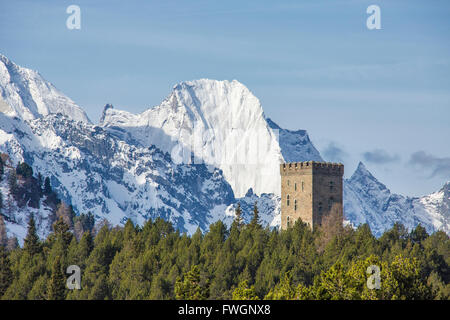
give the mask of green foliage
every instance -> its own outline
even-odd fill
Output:
[[[48,195],[52,193],[52,190],[49,177],[46,177],[44,181],[44,194]]]
[[[41,245],[39,239],[37,235],[35,222],[34,217],[32,214],[29,219],[28,226],[27,234],[25,239],[24,240],[24,250],[32,256],[40,252],[41,250]]]
[[[431,299],[431,289],[426,283],[422,281],[421,271],[417,259],[413,258],[406,258],[401,255],[397,255],[394,259],[386,273],[386,280],[384,281],[383,290],[386,298],[392,299],[411,300],[418,300]]]
[[[75,223],[79,221],[81,224],[83,232],[92,232],[93,228],[94,230],[95,220],[94,215],[90,212],[89,212],[86,214],[83,213],[73,219]]]
[[[245,280],[241,282],[240,282],[238,287],[233,291],[233,295],[232,296],[233,300],[259,300],[259,299],[255,292],[254,286],[249,287],[248,282],[249,281]]]
[[[16,173],[17,175],[21,175],[24,178],[29,178],[33,176],[33,170],[27,163],[23,162],[21,163],[19,163],[16,168]]]
[[[1,156],[1,153],[0,155],[0,180],[1,182],[4,172],[4,165],[3,160]]]
[[[53,228],[54,232],[52,239],[54,239],[57,241],[61,241],[62,246],[66,251],[71,241],[73,236],[71,232],[69,232],[69,225],[65,222],[63,217],[61,215],[58,220],[53,224]]]
[[[255,202],[253,210],[253,215],[252,219],[250,223],[250,227],[254,229],[259,228],[261,227],[259,219],[259,211],[257,207],[257,203]]]
[[[15,170],[10,170],[9,172],[8,183],[10,192],[19,207],[23,207],[26,206],[35,208],[39,208],[39,204],[41,195],[41,188],[37,179],[33,177],[33,170],[28,164],[24,163],[20,163]]]
[[[8,254],[5,247],[2,245],[0,245],[0,297],[2,297],[10,285],[12,281],[12,272],[9,259]]]
[[[52,233],[45,240],[39,241],[34,220],[31,216],[23,249],[12,248],[0,253],[0,291],[3,299],[240,299],[449,299],[450,286],[449,281],[450,239],[444,232],[438,232],[428,235],[420,226],[408,233],[401,225],[396,225],[379,239],[375,238],[366,224],[355,230],[345,228],[338,230],[330,237],[323,229],[312,232],[306,224],[298,221],[288,230],[271,230],[254,223],[234,222],[229,230],[221,220],[211,225],[208,232],[203,234],[199,229],[191,237],[179,232],[168,222],[160,218],[148,221],[142,226],[135,226],[129,219],[124,227],[111,228],[106,222],[94,227],[90,226],[76,238],[66,221],[70,214],[70,207],[65,207],[54,224]],[[81,290],[65,290],[65,282],[68,276],[63,271],[70,265],[78,265],[81,269]],[[368,267],[374,265],[380,268],[380,289],[370,289],[367,284],[369,278]],[[88,220],[88,214],[81,218],[74,218],[76,230],[77,222]]]
[[[7,234],[6,225],[4,221],[3,217],[0,213],[0,246],[5,247],[8,245],[8,239]]]
[[[284,276],[280,282],[272,289],[270,291],[265,297],[266,300],[290,300],[294,299],[296,294],[295,289],[292,283],[292,277],[289,273],[285,273]]]
[[[61,262],[61,258],[57,255],[53,264],[51,276],[48,286],[48,300],[64,300],[66,294],[65,283],[66,279],[62,269]]]
[[[11,170],[8,177],[8,185],[10,193],[15,194],[16,194],[18,189],[17,178],[16,172],[13,170]]]
[[[235,210],[235,218],[233,224],[238,228],[240,228],[243,223],[242,211],[240,203],[238,203]]]
[[[205,300],[209,295],[209,283],[201,280],[199,268],[197,265],[193,265],[190,271],[184,274],[183,281],[179,276],[177,279],[175,285],[175,293],[176,299],[181,300]]]

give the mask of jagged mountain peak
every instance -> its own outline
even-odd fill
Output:
[[[356,169],[352,175],[350,179],[350,181],[356,182],[357,181],[363,182],[366,184],[370,182],[374,183],[378,185],[379,185],[380,189],[387,189],[385,185],[378,181],[378,180],[367,168],[364,164],[364,163],[360,161]]]
[[[350,179],[344,180],[344,213],[347,220],[351,221],[353,225],[357,226],[364,223],[368,223],[376,236],[380,236],[384,231],[392,227],[395,222],[400,222],[410,230],[421,223],[430,233],[437,230],[442,230],[449,234],[450,230],[450,204],[448,191],[450,184],[446,183],[439,191],[420,198],[413,198],[393,193],[383,184],[374,177],[361,161]]]
[[[3,64],[8,65],[12,64],[11,63],[11,61],[4,55],[0,53],[0,60]]]
[[[69,98],[54,87],[54,85],[47,81],[36,71],[27,68],[21,67],[5,56],[0,54],[0,96],[9,107],[2,109],[6,109],[2,112],[9,116],[15,116],[25,120],[30,120],[37,119],[52,113],[60,113],[74,120],[89,123],[89,119],[84,111]]]
[[[295,130],[283,129],[276,123],[270,118],[266,118],[266,120],[269,126],[273,129],[283,130],[287,132],[294,133],[302,134],[306,134],[307,131],[302,129]]]
[[[314,161],[324,161],[318,150],[314,146],[310,139],[306,130],[293,130],[283,129],[270,118],[266,118],[267,123],[274,132],[278,138],[279,143],[284,161],[287,162],[297,162],[313,160]]]
[[[357,168],[354,173],[354,175],[369,175],[373,177],[375,179],[371,173],[369,172],[367,168],[361,160],[358,164]]]

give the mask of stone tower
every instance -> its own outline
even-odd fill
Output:
[[[294,224],[297,219],[301,218],[303,222],[307,223],[313,228],[321,224],[323,217],[329,214],[337,215],[340,222],[343,221],[343,178],[344,168],[343,164],[308,161],[309,162],[286,163],[280,165],[281,183],[281,228],[284,229]]]

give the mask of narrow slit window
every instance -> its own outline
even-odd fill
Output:
[[[286,200],[287,207],[288,205],[289,207],[290,202],[290,198],[288,194]]]
[[[332,197],[330,197],[329,200],[328,204],[328,208],[330,211],[332,207],[334,202],[334,198]]]

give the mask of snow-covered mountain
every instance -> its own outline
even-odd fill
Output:
[[[216,206],[222,206],[224,210],[235,201],[231,188],[218,168],[208,168],[204,164],[196,165],[174,164],[169,155],[154,147],[138,147],[119,140],[100,127],[68,119],[61,115],[53,114],[27,122],[28,131],[19,131],[12,128],[24,126],[20,119],[9,118],[11,130],[0,132],[0,136],[7,137],[0,147],[1,152],[8,151],[13,161],[17,163],[25,160],[38,172],[50,177],[51,183],[61,199],[73,205],[77,212],[93,212],[97,219],[106,218],[114,225],[122,223],[129,218],[142,225],[146,219],[160,216],[173,222],[176,227],[183,231],[194,232],[198,226],[203,230],[208,227]]]
[[[5,101],[0,101],[0,112],[10,116],[16,116],[24,120],[30,120],[42,117],[52,113],[61,113],[77,121],[90,122],[85,112],[69,98],[60,92],[50,83],[42,78],[40,74],[33,70],[21,67],[17,65],[0,53],[0,96]]]
[[[162,150],[170,153],[175,160],[186,163],[191,161],[191,152],[194,158],[194,163],[204,163],[221,169],[226,179],[230,184],[236,196],[242,198],[251,187],[256,194],[269,193],[280,195],[279,163],[296,158],[302,160],[321,160],[321,157],[310,141],[305,131],[292,132],[280,128],[270,120],[266,120],[259,100],[242,84],[237,81],[222,81],[202,79],[194,81],[183,82],[175,86],[171,94],[158,106],[149,109],[137,115],[113,109],[109,104],[102,114],[100,125],[126,141],[135,141],[142,146],[155,145]]]
[[[345,218],[355,226],[365,223],[368,223],[375,235],[379,236],[387,229],[391,228],[395,222],[400,222],[410,230],[420,223],[430,232],[442,230],[450,234],[450,212],[449,208],[450,200],[449,196],[450,192],[450,183],[445,184],[441,190],[428,196],[420,198],[413,198],[391,193],[389,189],[383,184],[378,181],[367,169],[361,161],[350,179],[344,180],[344,208]]]
[[[24,207],[17,203],[10,191],[8,182],[10,173],[12,169],[11,162],[8,158],[4,167],[4,173],[0,180],[0,193],[2,196],[2,207],[0,210],[1,215],[6,222],[8,233],[10,235],[16,235],[20,241],[25,237],[27,222],[31,214],[34,215],[38,234],[41,237],[45,237],[51,228],[51,219],[55,209],[50,204],[46,203],[44,197],[36,196],[39,200],[32,204],[29,202]]]
[[[231,222],[236,201],[242,201],[244,209],[258,200],[263,222],[274,226],[279,212],[277,196],[269,193],[257,195],[249,191],[237,198],[222,170],[214,165],[221,160],[218,156],[210,160],[208,152],[214,155],[220,151],[220,143],[228,144],[228,151],[232,151],[231,144],[236,142],[225,137],[233,135],[229,131],[237,130],[246,124],[242,117],[254,124],[248,129],[262,134],[264,147],[268,147],[261,159],[271,157],[277,161],[269,164],[278,171],[278,163],[283,161],[274,132],[268,127],[257,99],[241,83],[199,80],[200,88],[190,89],[188,83],[183,83],[175,87],[171,95],[161,105],[137,116],[114,110],[111,105],[106,107],[100,126],[91,124],[83,110],[45,81],[37,72],[18,66],[2,55],[3,67],[0,71],[1,84],[0,141],[0,152],[8,154],[13,166],[24,160],[44,176],[50,177],[52,186],[62,200],[72,205],[78,213],[91,211],[99,219],[106,218],[113,224],[121,224],[129,218],[141,225],[146,219],[160,216],[173,222],[181,231],[194,232],[198,226],[205,231],[210,224],[220,219]],[[37,218],[44,221],[49,214],[48,208],[19,208],[7,193],[6,178],[1,190],[10,204],[8,210],[3,212],[9,232],[23,239],[26,229],[26,216],[33,212]],[[220,139],[213,139],[205,153],[194,153],[196,158],[194,162],[177,159],[176,148],[180,146],[189,151],[197,151],[189,136],[184,141],[182,134],[199,134],[202,139],[215,132]],[[214,112],[214,92],[207,93],[214,88],[221,93],[222,108]],[[234,108],[239,114],[228,118],[228,124],[220,123],[220,112],[230,115],[229,108]],[[133,118],[128,126],[112,125],[112,119],[120,115],[122,119]],[[251,183],[246,186],[235,185],[237,190],[248,190],[255,186]],[[251,135],[247,133],[246,144],[254,143]],[[176,131],[179,125],[192,131]],[[249,217],[252,212],[244,210],[244,218]],[[260,183],[253,171],[254,184]],[[39,231],[42,225],[49,232],[50,228],[39,222]],[[179,98],[184,104],[174,104]],[[239,174],[230,169],[231,176]],[[236,164],[231,161],[229,168]]]
[[[283,129],[265,116],[259,101],[245,86],[237,81],[196,80],[178,84],[161,104],[136,115],[106,105],[98,125],[92,124],[82,109],[47,82],[37,72],[17,66],[4,56],[0,56],[0,152],[8,154],[13,166],[24,160],[44,176],[49,176],[54,189],[63,201],[72,205],[77,213],[93,212],[97,220],[106,218],[113,224],[122,224],[129,218],[140,225],[148,218],[162,217],[172,222],[179,230],[191,233],[199,227],[205,231],[210,224],[220,219],[229,224],[233,220],[235,204],[240,201],[246,221],[251,218],[253,204],[257,201],[262,223],[276,227],[280,222],[280,187],[279,164],[283,162],[314,160],[323,161],[304,130],[292,131]],[[377,235],[397,221],[412,227],[420,221],[431,231],[441,228],[449,232],[449,187],[427,197],[411,199],[392,194],[367,171],[361,163],[352,178],[345,181],[344,208],[346,217],[354,226],[367,221]],[[7,229],[21,239],[25,235],[27,210],[19,209],[8,213]],[[43,205],[32,210],[40,221],[41,234],[51,231],[45,222],[50,210]],[[0,187],[1,192],[9,197],[5,178]]]

